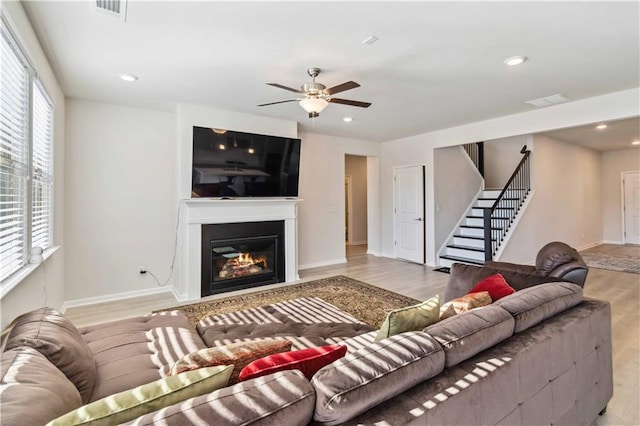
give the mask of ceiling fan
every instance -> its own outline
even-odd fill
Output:
[[[351,81],[346,82],[333,87],[329,88],[322,84],[316,83],[315,79],[321,71],[319,68],[309,68],[307,71],[308,75],[312,78],[312,82],[303,84],[299,90],[276,83],[265,83],[268,85],[290,91],[305,96],[301,98],[291,99],[257,105],[259,107],[283,103],[298,101],[300,105],[308,114],[310,118],[318,117],[320,112],[330,103],[334,103],[365,108],[369,107],[371,103],[331,97],[335,94],[355,88],[360,87],[358,83]]]

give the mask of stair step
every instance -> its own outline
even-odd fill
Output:
[[[450,244],[446,246],[449,248],[458,249],[471,251],[480,252],[484,252],[484,249],[482,248],[469,246],[456,244]]]
[[[452,237],[457,238],[461,238],[477,240],[484,240],[484,237],[476,236],[469,236],[457,234]],[[492,239],[493,241],[497,241],[497,239]]]
[[[452,261],[477,265],[481,266],[484,265],[484,261],[455,256],[445,255],[441,255],[440,258],[442,259],[446,259]]]
[[[508,200],[509,201],[516,201],[520,199],[521,198],[517,198],[504,197],[503,196],[502,201]],[[489,201],[494,201],[498,198],[491,198],[479,197],[478,200]]]
[[[484,216],[470,215],[465,216],[470,219],[484,219]],[[511,218],[493,217],[492,216],[492,220],[511,220]]]
[[[460,225],[460,228],[479,229],[484,229],[484,227],[483,226],[465,225]],[[503,228],[494,227],[490,228],[495,231],[503,230],[501,229]]]

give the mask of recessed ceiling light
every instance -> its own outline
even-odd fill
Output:
[[[371,45],[378,41],[379,40],[375,35],[371,35],[361,42],[364,44]]]
[[[503,62],[508,66],[516,66],[521,64],[527,60],[527,56],[514,56],[512,57],[508,58]]]
[[[249,148],[248,151],[249,154],[254,154],[254,152],[255,152],[253,148]]]
[[[227,147],[223,144],[220,144],[219,147],[220,150],[225,150],[226,148]]]
[[[121,74],[120,77],[123,81],[129,82],[133,82],[138,80],[139,78],[140,77],[130,74]]]
[[[352,120],[352,117],[344,117],[343,120],[345,122],[352,122],[353,118]]]
[[[602,130],[607,128],[607,124],[602,123],[595,127],[597,128],[595,129]]]
[[[632,143],[632,145],[640,145],[640,140],[634,140]]]

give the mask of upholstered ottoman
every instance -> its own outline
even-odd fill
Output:
[[[300,298],[261,307],[212,316],[201,320],[195,328],[209,348],[237,342],[273,338],[292,341],[292,350],[346,342],[350,352],[373,342],[375,335],[374,328],[319,298]],[[351,339],[360,335],[363,339]]]

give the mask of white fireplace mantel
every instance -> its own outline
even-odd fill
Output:
[[[180,218],[181,252],[179,274],[180,280],[177,291],[179,298],[183,301],[193,301],[201,299],[201,287],[202,225],[213,224],[252,222],[267,221],[284,221],[285,254],[285,282],[293,282],[299,279],[298,274],[297,243],[297,203],[303,200],[296,198],[266,198],[218,199],[196,199],[184,200]]]

